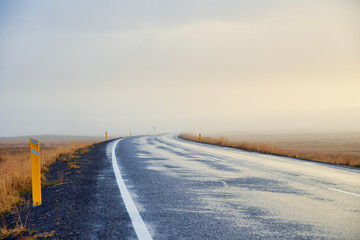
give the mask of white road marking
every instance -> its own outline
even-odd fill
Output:
[[[120,190],[123,199],[127,210],[129,214],[133,226],[137,235],[138,239],[143,240],[152,240],[152,238],[135,205],[130,195],[121,175],[117,162],[115,153],[115,149],[119,141],[123,140],[121,139],[117,140],[116,140],[113,146],[112,151],[112,163],[116,178],[118,186]]]
[[[333,188],[327,188],[330,190],[339,192],[350,195],[358,197],[360,197],[360,195],[358,194],[353,193],[341,190]]]

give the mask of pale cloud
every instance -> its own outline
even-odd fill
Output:
[[[280,1],[158,1],[114,1],[111,5],[95,1],[75,2],[40,2],[28,5],[25,1],[7,5],[8,12],[0,17],[0,94],[0,111],[7,116],[0,129],[0,136],[40,133],[88,134],[101,134],[104,129],[110,129],[118,134],[126,134],[131,130],[138,133],[145,133],[155,125],[162,131],[184,131],[191,130],[220,131],[224,130],[321,129],[336,131],[355,130],[360,131],[360,98],[357,93],[360,88],[360,52],[359,3],[350,1],[303,1],[287,3]]]

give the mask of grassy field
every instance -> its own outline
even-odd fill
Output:
[[[286,156],[316,161],[345,165],[349,166],[360,167],[360,133],[308,134],[254,134],[224,133],[222,134],[212,134],[211,137],[203,136],[202,138],[202,142],[210,144],[232,147],[251,151],[277,155],[282,156]],[[182,134],[181,137],[188,140],[194,141],[198,141],[198,136],[193,134]]]
[[[21,195],[31,190],[31,168],[29,144],[29,139],[27,138],[12,138],[0,139],[0,213],[10,210],[12,208],[22,201]],[[95,141],[90,139],[78,141],[72,141],[75,139],[59,139],[50,138],[46,139],[42,139],[40,147],[41,155],[41,171],[43,182],[46,185],[46,180],[44,176],[48,166],[61,157],[77,158],[80,153],[85,151],[88,146],[92,145]]]

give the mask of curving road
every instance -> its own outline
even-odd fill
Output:
[[[138,136],[111,142],[108,146],[108,157],[112,157],[114,169],[118,171],[117,181],[134,227],[138,237],[145,239],[315,239],[360,239],[360,169],[273,156],[233,149],[189,142],[180,139],[175,135],[157,135],[153,136]],[[136,230],[136,224],[140,230]]]

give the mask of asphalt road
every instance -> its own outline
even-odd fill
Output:
[[[133,226],[141,222],[153,239],[360,239],[360,169],[293,159],[249,152],[233,149],[189,142],[179,139],[174,135],[157,135],[132,137],[120,140],[115,147],[115,141],[109,143],[107,149],[107,157],[115,159],[119,173],[130,199],[125,200],[124,192],[120,192],[125,202],[131,201],[134,205],[127,208],[130,216],[139,212],[139,216],[132,217]],[[150,236],[139,234],[145,238]]]

